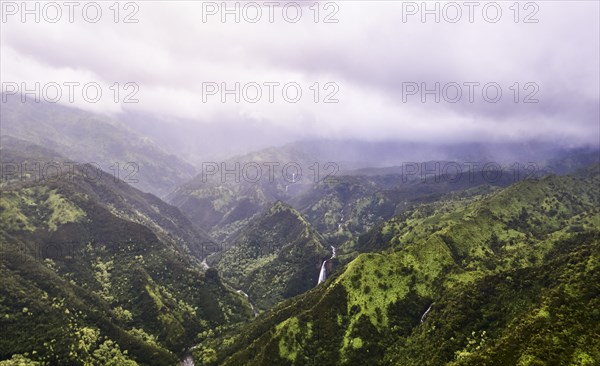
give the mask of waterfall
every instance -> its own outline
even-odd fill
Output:
[[[253,312],[255,317],[256,317],[260,314],[259,313],[251,302],[250,302],[248,294],[246,293],[242,290],[236,290],[236,292],[241,294],[247,298],[251,308]]]
[[[327,260],[323,261],[320,272],[318,280],[318,284],[322,283],[326,278],[326,267],[325,267]]]
[[[322,283],[326,279],[327,275],[326,270],[326,265],[327,261],[328,261],[335,258],[336,256],[336,251],[335,247],[331,246],[332,251],[332,255],[330,259],[323,261],[320,272],[317,285],[318,284]]]
[[[423,323],[425,317],[431,309],[431,308],[433,304],[434,303],[432,303],[425,312],[422,316],[420,322]]]
[[[208,264],[207,263],[207,258],[203,258],[205,259],[201,262],[202,267],[203,266],[205,270],[208,270],[210,268]]]
[[[180,365],[183,366],[194,366],[194,362],[192,357],[190,356],[192,355],[187,355],[182,359],[180,361]]]

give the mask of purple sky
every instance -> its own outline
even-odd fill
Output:
[[[87,22],[81,16],[81,6],[75,9],[73,24],[68,21],[67,8],[57,23],[48,23],[43,17],[36,24],[32,15],[24,22],[3,2],[3,19],[1,24],[1,82],[31,83],[96,82],[102,86],[103,98],[98,103],[88,103],[76,93],[74,106],[98,112],[118,115],[123,112],[143,113],[165,121],[193,124],[201,131],[209,123],[212,129],[225,121],[234,135],[236,123],[249,139],[248,125],[258,134],[281,137],[284,140],[324,137],[324,138],[399,139],[412,141],[508,141],[530,139],[558,140],[568,144],[599,144],[599,1],[536,1],[528,8],[519,8],[519,23],[514,23],[513,1],[498,2],[502,14],[498,22],[486,21],[481,12],[487,1],[474,8],[474,21],[469,23],[468,7],[461,6],[462,16],[456,24],[445,19],[456,17],[455,8],[440,1],[440,24],[430,15],[423,24],[420,11],[413,15],[408,3],[390,1],[347,1],[318,4],[320,20],[335,10],[336,23],[314,22],[315,7],[304,6],[298,23],[288,22],[281,16],[285,2],[275,7],[273,24],[268,20],[268,7],[262,7],[263,19],[251,24],[242,17],[239,24],[231,16],[222,24],[219,14],[210,16],[211,5],[199,2],[134,2],[138,8],[134,18],[138,23],[113,23],[112,2],[100,2],[103,16],[98,23]],[[208,95],[203,103],[203,82],[261,84],[262,98],[258,103],[220,101],[220,94]],[[303,98],[297,104],[283,100],[280,87],[275,89],[274,101],[271,104],[263,82],[299,83]],[[140,86],[133,104],[114,103],[108,87],[115,82],[133,82]],[[411,87],[445,88],[447,98],[455,98],[456,85],[461,86],[462,96],[457,103],[435,102],[433,94],[422,104],[419,90],[413,96]],[[482,85],[495,82],[502,90],[502,100],[491,104],[482,97]],[[474,102],[470,102],[465,81],[481,84],[475,88]],[[326,95],[337,89],[335,96],[340,102],[327,104],[322,102]],[[320,82],[319,104],[310,88],[315,82]],[[528,94],[535,92],[536,103],[522,103]],[[514,102],[514,86],[518,81],[519,103]],[[136,8],[120,9],[120,19]],[[488,16],[495,16],[495,6],[488,6]],[[538,23],[523,23],[528,14]],[[494,89],[488,89],[488,97],[494,97]],[[121,100],[131,89],[121,91]],[[64,94],[61,101],[69,104]]]

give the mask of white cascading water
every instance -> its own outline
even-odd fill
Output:
[[[434,303],[432,303],[425,312],[422,316],[420,320],[421,323],[423,323],[425,317],[429,312],[430,311],[433,304]]]
[[[318,280],[318,284],[322,283],[326,278],[326,270],[325,266],[327,261],[328,260],[323,261],[320,272]]]
[[[328,261],[335,258],[336,256],[336,251],[334,247],[332,246],[331,245],[332,251],[332,255],[330,259],[323,261],[320,272],[318,280],[318,284],[322,283],[326,279],[327,275],[326,270],[326,265],[327,261]]]

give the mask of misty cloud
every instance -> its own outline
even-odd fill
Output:
[[[518,141],[530,139],[564,141],[577,144],[597,144],[599,135],[598,2],[539,2],[538,23],[515,23],[508,3],[501,2],[502,18],[498,23],[487,22],[478,15],[472,24],[465,19],[455,23],[427,21],[423,24],[416,15],[404,23],[401,2],[338,2],[337,23],[314,23],[312,11],[304,3],[301,21],[289,23],[276,16],[274,23],[220,22],[219,17],[210,17],[207,23],[202,22],[202,4],[195,2],[139,2],[138,24],[114,23],[107,4],[100,22],[94,24],[83,21],[49,23],[21,22],[18,17],[10,17],[1,25],[2,82],[35,82],[96,81],[108,96],[96,104],[77,100],[76,107],[120,116],[147,115],[165,123],[187,124],[186,130],[199,135],[222,126],[241,138],[262,140],[280,137],[278,143],[307,138],[344,138],[370,140],[451,141]],[[502,99],[496,103],[484,101],[479,90],[471,103],[464,87],[460,101],[435,103],[431,94],[423,104],[420,93],[406,97],[406,83],[426,83],[427,87],[465,82],[496,83],[502,87]],[[246,85],[255,82],[262,86],[262,100],[257,103],[220,103],[220,93],[203,102],[203,84],[208,82]],[[296,83],[301,86],[302,98],[297,104],[288,102],[278,94],[272,104],[266,99],[264,82]],[[139,86],[138,103],[117,105],[110,99],[109,86],[115,83],[135,82]],[[326,82],[333,82],[340,88],[334,96],[340,102],[327,104],[321,101],[335,88],[324,89]],[[536,83],[538,103],[521,103],[533,89],[523,89],[527,82]],[[319,103],[314,103],[312,87],[316,81],[320,84]],[[513,102],[515,82],[519,82],[519,103]],[[327,15],[321,2],[320,17]],[[529,12],[521,9],[520,18]]]

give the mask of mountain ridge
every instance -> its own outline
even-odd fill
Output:
[[[323,239],[302,216],[297,210],[280,201],[276,201],[262,212],[259,216],[251,220],[231,241],[231,245],[218,257],[216,266],[224,280],[232,282],[234,287],[241,287],[261,310],[268,309],[283,299],[303,292],[315,286],[317,282],[319,267],[324,256],[328,253]]]
[[[257,365],[278,363],[295,364],[347,364],[389,362],[407,364],[478,364],[484,362],[501,365],[527,360],[549,361],[548,356],[563,360],[592,359],[598,356],[598,348],[591,347],[594,332],[589,330],[569,336],[561,335],[560,340],[567,348],[560,354],[528,351],[533,338],[518,346],[520,354],[511,356],[509,352],[516,339],[509,330],[521,320],[535,320],[537,306],[546,306],[551,314],[564,314],[557,302],[548,303],[525,288],[520,290],[518,283],[530,280],[549,300],[556,291],[570,283],[580,289],[571,295],[572,303],[592,306],[594,297],[589,297],[598,286],[586,286],[585,274],[599,265],[598,241],[600,237],[600,212],[598,208],[598,165],[573,175],[561,177],[555,176],[519,182],[507,188],[452,205],[441,203],[432,211],[428,211],[429,204],[385,223],[378,230],[387,231],[386,241],[392,244],[381,253],[363,253],[316,288],[282,303],[233,334],[222,335],[232,346],[219,347],[219,339],[202,345],[217,349],[219,363],[230,365],[246,364]],[[470,299],[445,319],[440,313],[449,302],[459,307],[462,296],[471,292],[474,286],[498,293],[497,302],[519,311],[505,313],[494,302],[493,297],[479,297],[484,304],[479,311]],[[586,314],[576,321],[579,328],[574,328],[561,321],[552,329],[574,332],[596,315]],[[538,217],[556,209],[553,219],[538,229]],[[557,280],[549,282],[543,278],[547,268]],[[572,270],[567,263],[587,266],[588,270]],[[494,287],[499,278],[516,285]],[[573,345],[580,338],[587,346],[585,351]],[[546,335],[540,349],[553,346]],[[510,303],[515,290],[522,302]],[[504,319],[494,326],[492,316]],[[463,314],[474,314],[471,323]],[[429,307],[429,311],[420,327],[420,321]],[[494,348],[498,358],[489,358]],[[537,197],[546,197],[541,206]]]

